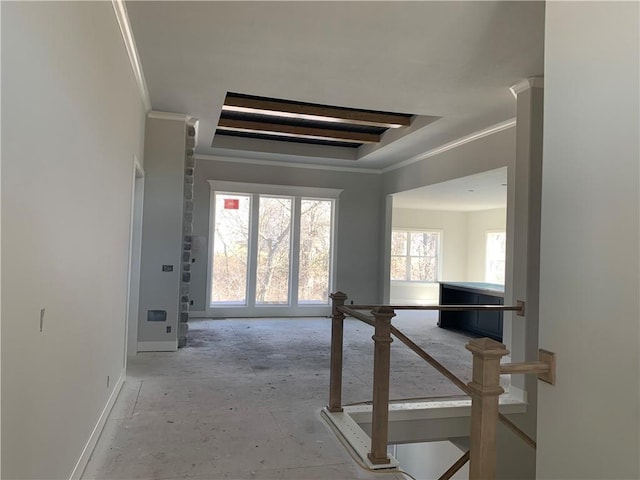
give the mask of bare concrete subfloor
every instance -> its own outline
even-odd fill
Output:
[[[339,441],[319,417],[319,410],[327,403],[329,375],[330,318],[309,318],[305,319],[245,319],[190,321],[189,346],[174,353],[142,353],[129,359],[127,379],[83,476],[89,479],[405,479],[401,474],[376,474],[365,471],[352,459]],[[471,371],[471,354],[463,348],[469,339],[462,334],[438,329],[433,312],[404,312],[393,323],[464,380],[468,381]],[[391,399],[460,395],[459,390],[436,372],[397,340],[392,345]],[[371,400],[373,354],[372,327],[348,318],[345,322],[345,339],[343,404],[362,402]]]

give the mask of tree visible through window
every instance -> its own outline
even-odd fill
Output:
[[[490,283],[505,284],[505,268],[506,246],[506,232],[503,231],[499,232],[487,232],[486,249],[486,265],[485,280]]]
[[[426,282],[437,282],[439,267],[438,262],[440,238],[440,233],[431,231],[419,231],[393,230],[392,235],[391,262],[391,280]]]

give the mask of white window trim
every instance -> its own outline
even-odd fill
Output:
[[[331,309],[330,304],[297,304],[298,293],[297,289],[299,278],[291,278],[290,284],[289,305],[261,305],[257,306],[250,300],[252,293],[251,282],[248,282],[247,305],[229,305],[211,306],[211,293],[213,244],[215,231],[213,224],[215,215],[214,203],[216,193],[245,194],[252,194],[252,204],[251,215],[258,214],[253,204],[257,195],[289,196],[294,197],[294,209],[299,209],[301,198],[324,200],[333,200],[334,204],[332,221],[333,223],[332,240],[330,248],[331,259],[329,267],[329,291],[331,292],[336,284],[335,276],[337,257],[336,249],[338,230],[339,197],[343,190],[339,189],[268,184],[262,184],[213,180],[208,180],[210,187],[209,218],[209,232],[206,298],[205,312],[207,316],[218,317],[248,317],[295,316],[324,316],[329,314]],[[299,242],[299,228],[295,228],[292,243]],[[248,276],[254,267],[249,258]],[[298,257],[292,254],[291,262],[299,262]],[[299,222],[298,215],[294,215],[293,222]],[[295,247],[292,252],[295,253],[299,247]]]
[[[436,259],[437,257],[437,279],[434,281],[408,280],[393,280],[389,274],[390,281],[393,285],[400,286],[431,285],[439,284],[442,278],[442,262],[443,258],[442,256],[444,239],[444,231],[441,229],[419,228],[392,227],[391,234],[393,237],[393,232],[406,232],[429,233],[438,233],[439,235],[438,245]],[[389,265],[391,265],[391,259],[396,256],[389,251]],[[406,255],[404,256],[408,257],[411,255]]]

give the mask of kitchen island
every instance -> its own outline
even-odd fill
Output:
[[[439,311],[438,326],[442,328],[460,330],[484,337],[488,337],[501,342],[503,331],[503,312],[491,311]],[[440,305],[447,305],[504,305],[504,285],[479,282],[440,282]]]

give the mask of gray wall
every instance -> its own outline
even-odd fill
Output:
[[[196,158],[194,192],[195,207],[194,216],[194,235],[200,236],[203,247],[193,253],[196,261],[192,266],[192,291],[194,303],[192,310],[205,311],[207,280],[207,256],[210,192],[208,180],[217,180],[312,187],[344,189],[339,199],[337,248],[336,289],[343,291],[356,303],[379,302],[379,270],[381,214],[381,178],[380,174],[344,172],[304,168],[293,168],[277,166],[252,164]]]
[[[2,472],[2,478],[69,478],[103,411],[124,378],[127,285],[134,155],[142,160],[144,110],[111,2],[2,2],[2,279]],[[41,308],[45,308],[44,328],[40,333],[39,322]]]
[[[166,349],[177,348],[177,335],[180,291],[182,244],[183,194],[186,122],[181,120],[151,118],[147,118],[145,141],[145,176],[140,283],[140,292],[138,338],[139,348],[146,348],[139,344],[146,343],[152,349]],[[163,310],[167,312],[166,322],[147,321],[147,310]],[[173,265],[173,272],[162,272],[162,265]],[[164,347],[158,348],[148,342],[167,342]],[[171,327],[171,331],[167,333],[167,327]]]
[[[385,195],[409,190],[506,166],[512,164],[514,160],[515,144],[515,129],[513,127],[459,146],[416,163],[389,171],[383,174],[383,191]]]
[[[639,478],[640,379],[639,350],[639,218],[640,214],[638,133],[640,129],[639,99],[639,4],[635,2],[548,2],[546,7],[545,106],[540,283],[540,347],[558,352],[557,385],[539,384],[537,472],[539,478]]]

